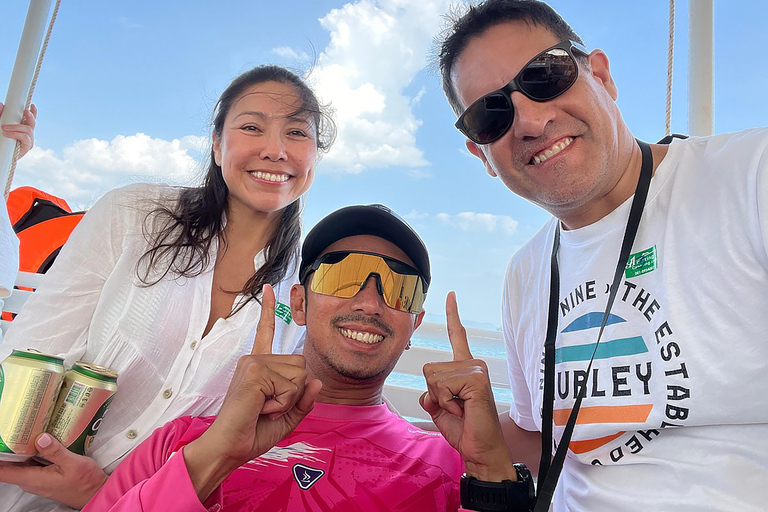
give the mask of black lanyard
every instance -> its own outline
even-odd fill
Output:
[[[544,356],[544,382],[542,424],[542,452],[538,477],[538,490],[534,512],[545,512],[549,509],[572,435],[582,400],[586,396],[587,385],[585,380],[580,389],[554,456],[552,459],[555,356],[555,342],[558,324],[559,282],[558,254],[560,241],[560,224],[558,220],[555,234],[551,258],[551,278],[547,329]],[[650,145],[637,139],[642,155],[642,165],[623,240],[607,304],[593,352],[585,374],[589,377],[594,358],[621,281],[639,225],[648,192],[653,171],[653,161]]]

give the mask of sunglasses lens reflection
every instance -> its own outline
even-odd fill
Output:
[[[518,78],[519,87],[534,99],[545,101],[553,98],[563,93],[576,80],[577,70],[575,63],[564,49],[554,48],[540,55],[524,69]]]
[[[463,121],[467,136],[472,140],[481,144],[494,139],[500,133],[504,133],[509,127],[513,118],[513,108],[509,99],[504,93],[493,93],[476,102],[464,113]]]

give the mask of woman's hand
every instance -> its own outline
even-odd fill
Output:
[[[23,116],[21,124],[6,124],[1,126],[2,131],[2,135],[9,139],[13,139],[19,142],[21,146],[19,158],[25,155],[34,145],[34,129],[36,125],[37,107],[33,104],[30,109],[25,110]],[[0,116],[4,109],[4,105],[0,102]]]
[[[41,434],[37,440],[37,448],[40,455],[53,464],[46,466],[42,466],[34,462],[24,463],[0,462],[0,481],[19,486],[23,491],[51,499],[77,509],[81,509],[107,480],[107,476],[92,458],[72,453],[50,434]]]

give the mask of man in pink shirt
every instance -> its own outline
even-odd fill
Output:
[[[220,413],[216,417],[180,418],[159,429],[124,460],[83,511],[93,511],[342,510],[430,512],[459,510],[459,480],[464,470],[482,480],[515,476],[504,446],[487,375],[482,363],[471,359],[452,293],[449,297],[449,326],[456,362],[426,365],[429,390],[421,400],[451,443],[463,452],[463,458],[439,433],[420,430],[388,410],[382,399],[382,387],[424,316],[423,305],[431,277],[427,247],[407,223],[383,205],[350,206],[330,214],[308,233],[302,249],[300,283],[291,290],[291,315],[296,322],[307,327],[304,355],[271,355],[275,300],[270,286],[264,288],[262,313],[252,353],[240,359]],[[464,420],[461,407],[473,412],[471,421]]]

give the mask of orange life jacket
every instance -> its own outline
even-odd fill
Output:
[[[45,273],[50,267],[74,228],[82,218],[85,212],[73,212],[65,200],[31,187],[19,187],[10,192],[7,202],[7,208],[12,226],[19,239],[19,270],[36,273]],[[3,312],[3,319],[9,320],[10,313]]]

